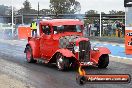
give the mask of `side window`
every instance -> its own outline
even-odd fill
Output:
[[[50,26],[46,25],[43,25],[42,28],[43,33],[47,34],[45,35],[50,35],[51,33]]]

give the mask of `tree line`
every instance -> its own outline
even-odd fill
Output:
[[[81,4],[76,0],[50,0],[50,9],[43,9],[39,10],[39,14],[44,14],[42,15],[51,14],[55,14],[57,16],[59,14],[71,14],[80,13],[81,9]],[[31,14],[38,14],[38,10],[32,9],[31,3],[27,0],[25,0],[23,3],[23,8],[22,8],[18,10],[15,8],[14,9],[14,15],[18,15]],[[11,6],[0,5],[0,16],[5,15],[11,15]],[[124,11],[120,11],[113,10],[109,11],[109,14],[118,15],[124,15],[125,13]],[[87,15],[98,14],[98,11],[94,10],[89,10],[84,13]],[[102,14],[107,14],[104,12],[102,12]]]

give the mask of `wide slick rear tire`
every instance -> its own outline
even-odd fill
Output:
[[[61,54],[57,54],[56,61],[56,65],[59,71],[61,71],[68,70],[70,68],[70,64],[69,59],[68,59]]]
[[[107,68],[107,67],[109,63],[109,55],[105,54],[106,55],[102,55],[99,59],[98,64],[98,68]]]
[[[27,46],[26,49],[26,61],[29,63],[36,63],[36,59],[35,61],[32,54],[32,50],[30,46]]]

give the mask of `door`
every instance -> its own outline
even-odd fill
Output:
[[[46,59],[50,59],[52,50],[50,47],[51,45],[52,47],[52,41],[51,43],[52,39],[51,34],[51,29],[49,25],[42,25],[41,28],[42,26],[42,30],[43,34],[41,35],[40,46],[41,53],[41,57]]]

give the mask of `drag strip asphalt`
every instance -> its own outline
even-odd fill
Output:
[[[76,76],[78,75],[77,71],[72,70],[64,72],[60,71],[58,71],[55,65],[45,65],[40,63],[38,64],[30,64],[26,62],[25,58],[25,54],[23,53],[24,49],[26,43],[15,44],[11,44],[4,42],[5,43],[0,42],[0,72],[11,76],[16,78],[16,79],[20,80],[37,88],[132,88],[132,82],[128,84],[87,84],[83,86],[78,85],[76,82]],[[132,75],[132,65],[130,65],[118,62],[110,61],[110,63],[107,69],[100,69],[93,67],[89,67],[85,68],[86,72],[89,74],[128,74]]]

